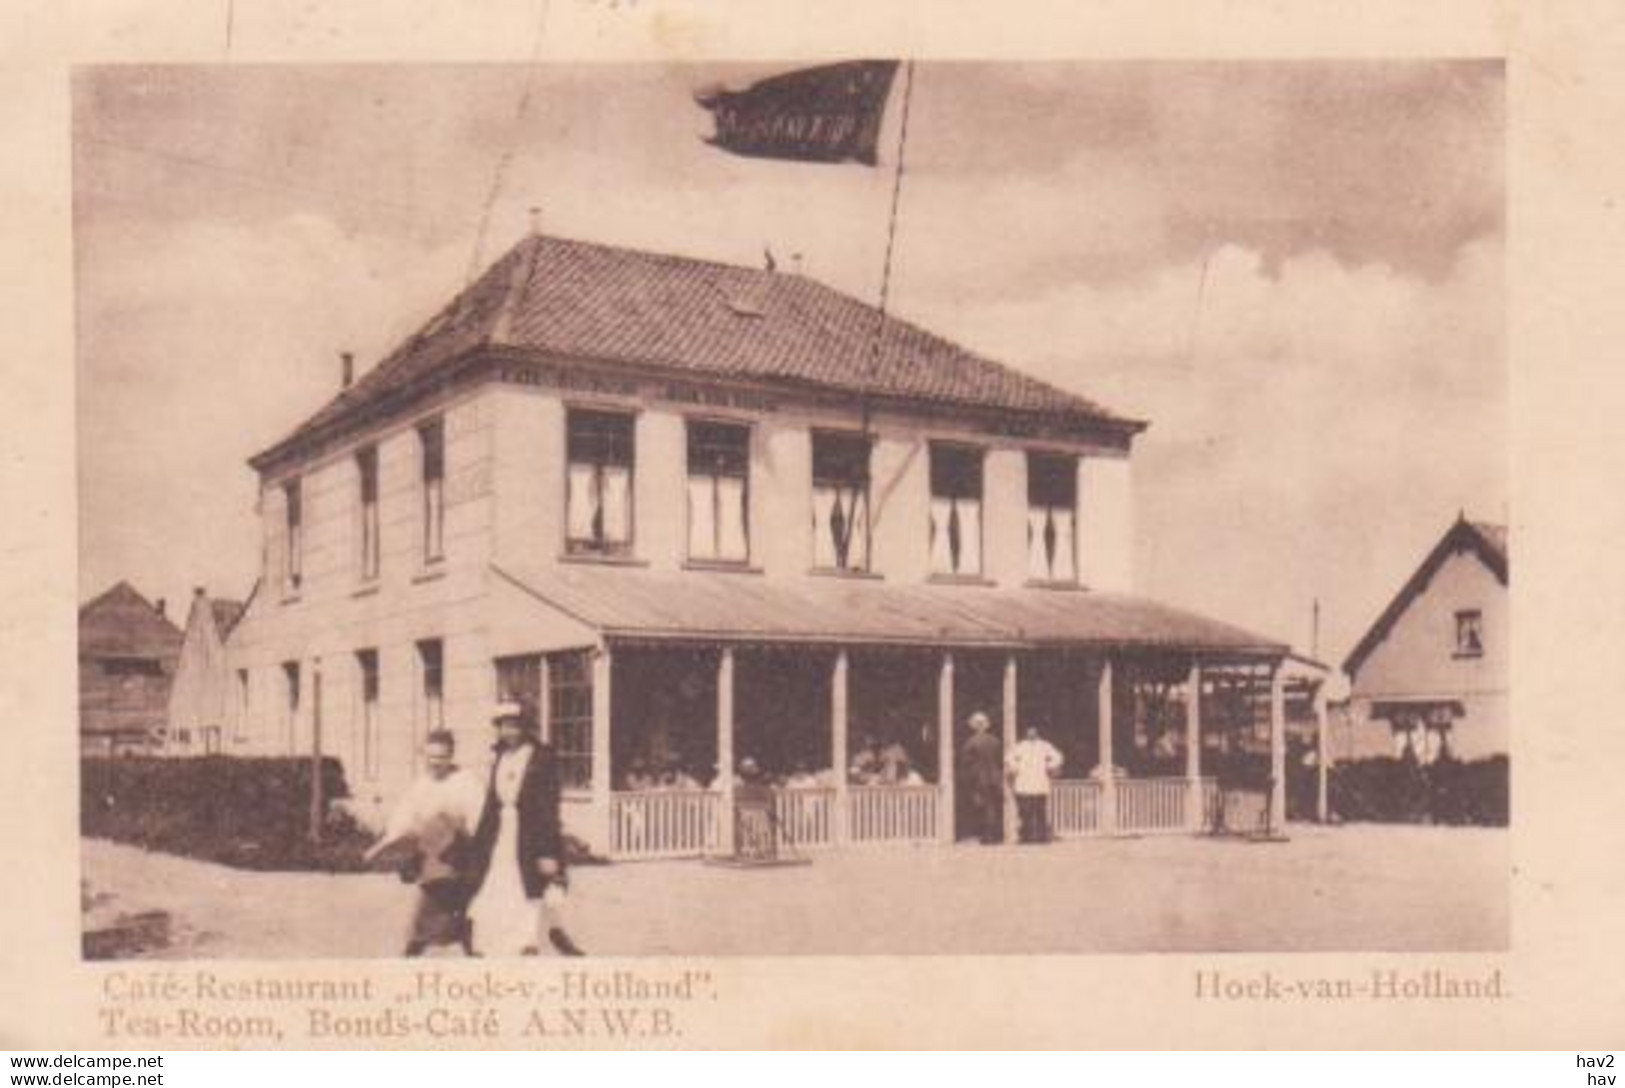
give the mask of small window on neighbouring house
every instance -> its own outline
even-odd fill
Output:
[[[630,414],[572,409],[567,418],[567,551],[572,554],[626,555],[631,552],[633,533],[634,418]]]
[[[871,442],[869,436],[855,433],[814,432],[812,438],[813,488],[814,566],[821,570],[867,571],[869,567],[869,491]]]
[[[378,452],[376,447],[370,446],[359,450],[356,456],[358,479],[360,517],[359,530],[359,569],[362,581],[370,581],[378,577],[380,565],[378,486]]]
[[[1484,653],[1482,615],[1480,610],[1466,610],[1456,612],[1456,634],[1455,657],[1478,657]]]
[[[365,779],[376,779],[379,771],[380,739],[379,704],[380,684],[379,655],[376,649],[366,649],[355,652],[359,693],[358,736],[361,768]]]
[[[302,582],[303,522],[302,481],[297,478],[283,483],[284,499],[285,529],[284,537],[285,545],[283,579],[285,593],[296,594]]]
[[[933,444],[930,449],[930,565],[932,573],[942,575],[972,576],[981,574],[981,553],[983,490],[983,456],[981,450],[962,446]]]
[[[424,563],[431,563],[444,557],[444,493],[445,459],[443,422],[437,419],[418,426],[420,465],[423,499],[422,520],[423,524],[422,547]]]
[[[1028,577],[1034,581],[1071,583],[1077,580],[1076,545],[1077,457],[1069,455],[1032,452],[1027,458],[1028,480]]]
[[[691,420],[688,425],[687,463],[688,474],[689,557],[694,560],[744,563],[749,559],[748,481],[750,432],[748,426]]]

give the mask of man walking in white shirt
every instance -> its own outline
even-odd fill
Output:
[[[1051,744],[1042,738],[1036,726],[1027,726],[1021,740],[1016,743],[1007,757],[1006,769],[1015,797],[1018,812],[1020,841],[1024,843],[1044,843],[1049,841],[1048,803],[1052,778],[1059,770],[1063,762],[1062,754]]]
[[[473,889],[471,867],[472,837],[484,806],[484,791],[479,780],[454,765],[454,735],[439,729],[430,733],[424,745],[425,773],[410,786],[393,811],[382,835],[364,856],[369,861],[394,842],[411,841],[415,852],[401,878],[419,886],[419,896],[404,955],[419,956],[430,946],[457,943],[470,955],[473,951],[466,909]]]

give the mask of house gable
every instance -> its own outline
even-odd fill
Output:
[[[1505,645],[1505,603],[1508,580],[1508,559],[1504,532],[1462,519],[1452,526],[1348,656],[1343,666],[1357,691],[1460,691],[1483,685],[1473,677],[1504,675]],[[1477,613],[1482,627],[1480,653],[1457,652],[1458,615]]]

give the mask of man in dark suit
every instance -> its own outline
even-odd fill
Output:
[[[545,916],[562,901],[567,880],[560,812],[560,789],[556,761],[551,746],[538,740],[519,703],[501,703],[491,716],[498,735],[484,807],[475,836],[475,848],[484,876],[471,908],[476,946],[490,954],[537,955],[537,936]],[[582,955],[555,918],[548,918],[547,939],[563,955]]]

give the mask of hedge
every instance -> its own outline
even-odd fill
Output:
[[[1505,755],[1467,762],[1449,758],[1426,765],[1385,756],[1333,764],[1328,777],[1328,809],[1332,819],[1348,822],[1431,823],[1455,825],[1506,826],[1509,820],[1509,761]],[[1223,789],[1262,792],[1270,789],[1269,756],[1258,753],[1237,753],[1212,757],[1204,761],[1204,773],[1214,776]],[[1314,764],[1303,759],[1308,747],[1294,744],[1287,753],[1286,805],[1289,820],[1313,821],[1317,816],[1318,778]]]
[[[323,795],[327,802],[321,843],[312,843],[309,833],[311,762],[308,758],[282,757],[248,758],[209,756],[187,759],[140,757],[83,759],[81,773],[81,817],[83,834],[248,869],[358,871],[368,868],[361,858],[372,837],[331,802],[349,797],[341,765],[330,757],[322,763]]]

